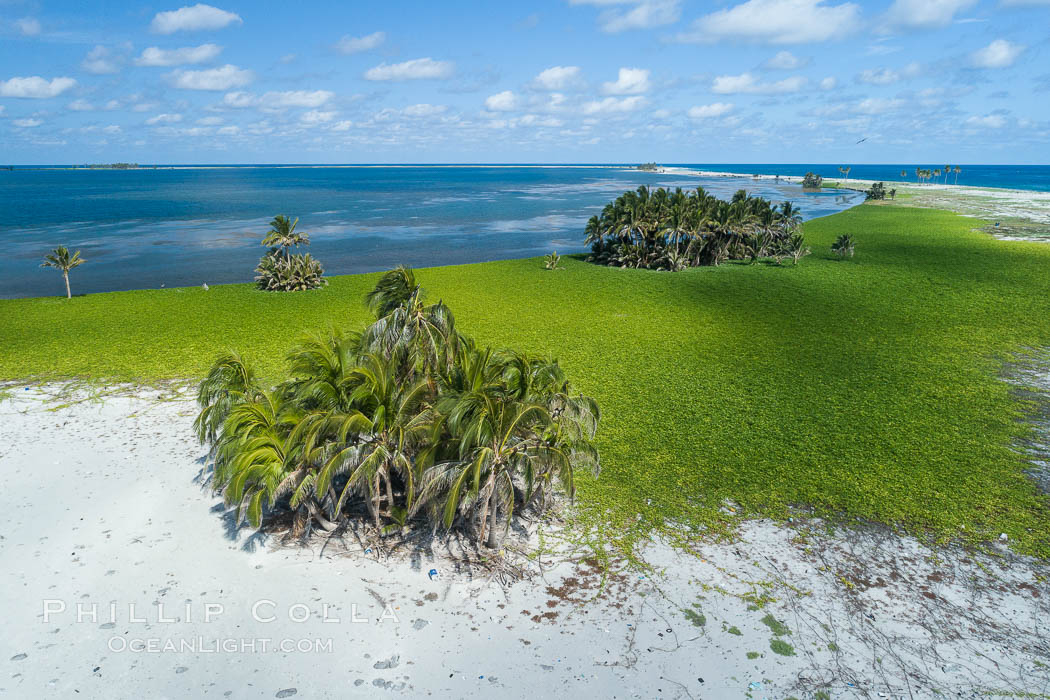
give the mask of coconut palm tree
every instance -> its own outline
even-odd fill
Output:
[[[900,175],[902,179],[906,179],[907,177],[907,172],[906,170],[902,170],[900,174]]]
[[[447,368],[453,360],[459,344],[459,336],[455,329],[454,317],[448,307],[440,301],[435,304],[425,304],[424,291],[417,285],[411,286],[409,295],[402,299],[402,293],[408,289],[404,285],[415,281],[410,272],[402,269],[387,273],[368,297],[368,303],[377,311],[390,310],[383,316],[378,318],[363,334],[364,345],[374,351],[381,352],[389,356],[398,348],[403,348],[407,351],[403,358],[410,363],[420,362],[425,369],[432,370],[443,366]],[[391,308],[391,304],[399,298],[401,302]]]
[[[954,170],[955,178],[954,184],[958,185],[958,177],[961,170],[960,166],[956,165],[953,169]]]
[[[252,527],[261,527],[264,508],[273,508],[281,497],[290,495],[289,504],[295,510],[300,510],[317,520],[327,529],[333,529],[337,525],[325,518],[318,504],[316,495],[320,493],[330,501],[330,495],[316,488],[316,474],[325,452],[307,439],[303,411],[281,391],[262,391],[251,399],[234,404],[224,422],[214,448],[214,485],[223,492],[225,504],[236,507],[238,519],[246,517]]]
[[[57,269],[62,272],[65,283],[67,294],[67,299],[71,299],[71,293],[69,281],[69,271],[87,261],[80,257],[80,250],[71,255],[68,249],[64,246],[58,246],[44,257],[44,261],[40,267],[48,267]]]
[[[230,351],[217,359],[198,388],[197,402],[201,410],[194,423],[194,429],[201,444],[208,442],[215,442],[222,426],[234,406],[239,403],[259,399],[263,393],[255,371],[238,352]]]
[[[950,174],[952,170],[952,166],[950,165],[945,165],[943,170],[944,176],[944,184],[947,184],[948,175]]]
[[[290,220],[286,215],[277,215],[270,223],[271,228],[262,241],[263,245],[281,249],[286,261],[290,258],[290,247],[309,244],[309,235],[295,230],[300,219]]]
[[[366,296],[366,304],[376,319],[382,318],[390,314],[393,310],[402,305],[420,288],[415,280],[413,271],[400,264],[397,268],[382,275],[376,285]]]
[[[440,501],[441,519],[445,527],[451,527],[458,513],[466,513],[476,520],[479,541],[494,549],[497,545],[497,525],[501,512],[507,527],[513,517],[519,487],[526,505],[558,481],[572,497],[575,490],[573,467],[582,463],[598,469],[597,454],[591,442],[599,418],[593,401],[574,398],[555,363],[534,360],[522,355],[499,356],[487,350],[473,350],[464,361],[461,389],[441,399],[437,408],[442,426],[448,431],[452,458],[436,464],[428,471],[423,489],[424,498]]]
[[[347,479],[336,502],[334,512],[340,512],[349,493],[356,492],[364,497],[376,528],[380,527],[381,518],[393,519],[398,526],[403,525],[416,497],[417,467],[421,472],[426,459],[418,459],[420,449],[429,433],[431,414],[425,403],[429,389],[426,379],[421,377],[406,382],[399,375],[400,360],[375,353],[367,353],[362,356],[360,365],[349,371],[347,379],[354,388],[349,398],[352,408],[345,412],[332,412],[316,423],[316,434],[334,436],[336,447],[318,472],[316,487],[319,492],[326,492],[337,476],[345,474]],[[403,488],[404,509],[397,505],[394,490],[395,476]]]

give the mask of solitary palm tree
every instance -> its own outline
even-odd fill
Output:
[[[263,245],[284,249],[283,253],[286,260],[290,257],[290,247],[309,244],[309,235],[295,230],[299,219],[291,220],[286,215],[278,215],[270,223],[271,229],[262,241]]]
[[[955,176],[955,180],[954,184],[958,185],[958,176],[961,171],[960,167],[956,165],[953,169]]]
[[[944,170],[945,185],[947,183],[948,174],[952,172],[952,166],[950,165],[945,165]]]
[[[65,246],[59,246],[45,256],[44,261],[40,267],[49,267],[61,270],[64,278],[67,294],[67,299],[71,298],[71,294],[69,280],[69,271],[85,262],[80,256],[79,250],[71,255]]]
[[[907,171],[902,169],[901,174],[902,179],[906,179],[907,177]]]

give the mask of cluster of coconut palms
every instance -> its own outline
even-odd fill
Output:
[[[291,249],[309,245],[309,235],[296,230],[298,218],[293,221],[283,215],[278,215],[270,223],[271,228],[262,241],[263,245],[269,246],[269,251],[262,257],[256,270],[255,284],[261,289],[269,291],[300,291],[317,288],[326,285],[321,264],[308,253],[291,253]]]
[[[950,174],[954,173],[955,177],[954,184],[958,184],[958,177],[961,172],[960,166],[945,165],[943,169],[938,168],[932,169],[916,168],[915,172],[916,178],[919,182],[925,182],[934,179],[939,179],[943,174],[944,180],[945,185]],[[902,170],[901,174],[902,178],[907,176],[907,172]]]
[[[317,334],[307,338],[288,355],[288,376],[275,386],[266,386],[247,361],[234,352],[219,358],[199,387],[196,429],[202,444],[209,444],[214,466],[213,484],[240,518],[259,528],[270,516],[291,515],[291,532],[308,534],[316,525],[331,532],[354,522],[372,528],[379,537],[418,524],[465,530],[490,547],[497,546],[519,513],[548,507],[558,486],[573,496],[575,468],[599,469],[598,455],[593,440],[600,416],[595,400],[576,393],[556,360],[518,352],[480,347],[456,330],[452,313],[442,302],[428,304],[411,270],[399,268],[384,275],[366,300],[376,320],[362,332]]]
[[[749,195],[744,189],[737,192],[729,202],[709,194],[701,187],[687,193],[680,188],[672,191],[662,188],[653,191],[643,185],[635,191],[628,191],[605,206],[601,214],[588,220],[585,242],[593,247],[590,261],[611,266],[677,271],[694,266],[718,265],[728,260],[747,260],[753,263],[769,257],[778,264],[789,258],[795,263],[810,252],[803,240],[800,211],[788,200],[777,206],[767,199]]]

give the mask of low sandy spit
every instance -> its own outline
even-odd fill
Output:
[[[899,205],[946,210],[990,222],[983,229],[1004,240],[1050,241],[1050,192],[969,186],[934,182],[925,183],[885,181],[886,189],[896,189],[896,198],[879,203],[890,206]],[[666,167],[659,172],[684,176],[738,178],[742,181],[772,181],[789,184],[801,184],[802,177],[759,174],[746,174],[699,170],[677,167]],[[836,183],[838,188],[867,191],[876,181],[848,178],[827,178],[825,182]]]
[[[291,547],[238,526],[208,487],[206,456],[191,435],[194,404],[150,391],[63,404],[50,388],[15,386],[0,403],[0,508],[6,517],[0,536],[0,600],[4,601],[0,696],[15,698],[231,697],[413,697],[804,698],[823,690],[832,698],[1050,694],[1050,593],[1045,564],[1016,556],[1003,544],[985,553],[933,547],[876,527],[832,528],[821,522],[745,521],[733,542],[701,542],[689,553],[655,542],[644,551],[646,569],[615,563],[609,571],[566,543],[576,539],[550,525],[531,535],[541,554],[514,562],[524,577],[513,577],[431,547],[394,551],[350,536]]]

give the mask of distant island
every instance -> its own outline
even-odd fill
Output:
[[[118,163],[102,164],[89,164],[82,166],[73,166],[74,170],[78,167],[85,167],[89,169],[137,169],[141,167],[139,164],[135,163],[117,162]]]
[[[648,163],[644,163],[637,166],[637,169],[641,171],[652,172],[659,172],[663,170],[657,163],[653,162]]]

